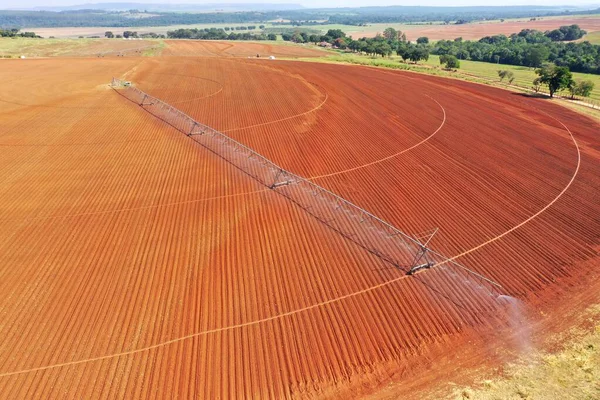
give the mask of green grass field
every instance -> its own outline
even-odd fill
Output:
[[[0,58],[17,58],[21,56],[30,57],[82,56],[95,56],[99,54],[117,52],[150,46],[157,44],[154,48],[145,49],[141,54],[145,56],[150,56],[159,55],[165,44],[160,40],[123,41],[119,39],[44,39],[22,38],[19,37],[15,38],[0,38]]]
[[[76,40],[64,39],[42,39],[22,38],[19,37],[15,38],[0,38],[0,57],[8,56],[17,57],[24,55],[28,57],[41,56],[57,56],[66,53],[71,53],[90,45],[95,39],[80,39]]]
[[[157,42],[157,45],[149,48],[143,51],[142,56],[146,57],[150,57],[159,56],[164,48],[166,47],[166,45],[164,41],[159,39],[160,40],[154,40],[154,42]]]
[[[408,70],[420,67],[417,65],[410,65],[400,62],[398,57],[391,57],[387,58],[377,57],[373,57],[348,53],[342,53],[331,51],[330,55],[325,58],[320,58],[312,61],[315,61],[329,63],[345,63],[359,65],[371,66],[395,69],[399,69]],[[307,59],[303,59],[303,61],[311,61],[308,57]],[[420,69],[424,69],[422,64]]]
[[[600,31],[595,31],[597,32],[593,32],[586,35],[581,39],[578,41],[588,41],[593,44],[600,45]]]
[[[526,88],[531,88],[532,82],[537,76],[534,69],[526,67],[470,61],[462,60],[460,68],[458,72],[465,74],[471,74],[488,79],[499,81],[497,70],[509,70],[513,72],[515,79],[513,84]],[[574,80],[590,80],[596,84],[590,98],[592,100],[600,102],[600,75],[577,73],[573,73]],[[425,64],[438,67],[439,65],[439,56],[431,55],[429,59]]]

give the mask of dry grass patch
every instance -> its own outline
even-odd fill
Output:
[[[571,337],[562,350],[552,354],[544,353],[534,355],[516,364],[508,366],[504,377],[499,379],[481,381],[478,388],[463,388],[455,389],[451,397],[455,399],[497,400],[512,399],[530,399],[543,400],[566,399],[591,400],[600,398],[600,320],[600,304],[590,309],[590,319],[597,320],[591,331],[573,330],[569,332]]]

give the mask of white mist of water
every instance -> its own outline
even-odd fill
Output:
[[[523,303],[519,300],[513,297],[505,295],[500,295],[496,298],[502,306],[505,312],[505,316],[509,329],[509,342],[515,350],[521,353],[527,353],[532,350],[531,337],[531,329],[526,317]]]

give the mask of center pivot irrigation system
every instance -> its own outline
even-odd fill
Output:
[[[111,87],[126,98],[136,103],[153,115],[175,128],[270,189],[287,198],[329,227],[373,254],[392,264],[409,275],[434,267],[448,269],[453,276],[459,275],[466,280],[474,277],[493,292],[499,293],[501,286],[497,283],[434,251],[427,246],[432,234],[427,241],[423,242],[406,234],[365,210],[306,179],[287,171],[246,146],[221,133],[195,120],[184,113],[136,88],[129,82],[113,78]]]

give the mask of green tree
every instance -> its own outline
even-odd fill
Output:
[[[401,41],[398,45],[397,49],[396,50],[396,54],[401,57],[405,61],[409,60],[409,54],[412,44],[406,43],[408,42]]]
[[[362,40],[358,41],[358,51],[366,53],[368,53],[368,50],[369,46],[368,42],[364,41],[365,40]]]
[[[560,41],[564,40],[565,35],[564,34],[560,29],[554,29],[554,30],[546,32],[545,35],[545,36],[549,37],[552,41]]]
[[[392,47],[386,42],[378,42],[380,43],[376,43],[374,47],[376,54],[380,55],[383,57],[388,56],[392,54]]]
[[[562,26],[558,29],[550,31],[545,31],[545,36],[549,38],[553,41],[571,41],[579,39],[584,36],[587,32],[581,29],[578,25],[574,24],[569,26]]]
[[[553,97],[555,92],[571,87],[573,84],[573,80],[571,72],[569,71],[568,67],[559,67],[553,64],[549,63],[535,70],[540,79],[540,83],[548,86],[550,97]]]
[[[107,38],[114,38],[114,36],[113,32],[109,31],[106,31],[104,35]]]
[[[295,32],[291,37],[291,41],[298,43],[303,43],[305,42],[304,38],[300,32]]]
[[[460,62],[455,55],[441,55],[439,59],[440,59],[440,64],[446,65],[445,66],[445,68],[450,69],[456,69],[460,68]]]
[[[337,38],[336,40],[335,38],[333,45],[340,49],[345,49],[347,46],[346,40],[343,38]]]
[[[267,35],[268,39],[269,40],[273,41],[277,40],[277,35],[273,33],[271,33]]]
[[[542,83],[540,77],[538,77],[533,80],[533,85],[532,89],[537,93],[540,91]]]
[[[412,61],[416,63],[419,61],[424,60],[428,60],[429,58],[429,48],[425,46],[421,45],[416,45],[418,46],[413,46],[411,50],[409,52],[408,58]]]
[[[527,48],[527,49],[524,55],[524,60],[525,64],[531,67],[537,68],[541,66],[543,62],[547,61],[550,54],[549,50],[546,46],[542,45],[535,45]]]
[[[514,74],[512,71],[506,70],[498,70],[497,72],[501,82],[502,81],[506,78],[511,84],[514,80]]]
[[[461,60],[468,59],[470,56],[470,52],[465,49],[461,48],[456,52],[456,56]]]
[[[578,84],[578,94],[583,97],[589,97],[594,88],[594,84],[593,82],[589,80],[584,80],[586,81],[580,81]]]
[[[398,33],[394,28],[390,27],[389,27],[384,30],[383,35],[388,41],[392,41],[397,39]]]
[[[365,41],[366,45],[363,51],[369,55],[375,55],[377,51],[373,43],[366,42]]]
[[[594,83],[589,80],[584,81],[576,81],[571,84],[568,89],[572,100],[577,96],[585,97],[589,97],[594,87]]]
[[[427,44],[429,43],[429,39],[426,37],[419,37],[416,41],[417,44]]]
[[[331,29],[327,31],[326,36],[328,36],[333,39],[336,39],[345,37],[347,35],[340,29]]]

